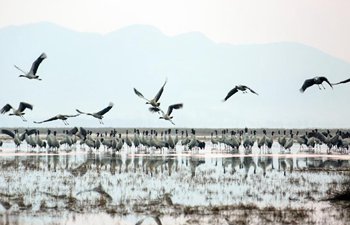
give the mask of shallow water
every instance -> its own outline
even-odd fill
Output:
[[[261,154],[255,149],[251,155],[229,153],[208,148],[203,152],[185,152],[180,146],[177,153],[164,152],[166,153],[155,152],[151,154],[135,153],[134,149],[117,154],[108,153],[102,149],[98,152],[93,152],[78,150],[56,154],[36,153],[29,153],[25,150],[15,154],[14,147],[9,143],[5,143],[0,161],[0,224],[134,224],[143,217],[151,223],[156,223],[151,216],[158,216],[163,224],[228,224],[233,221],[238,224],[261,223],[273,223],[280,224],[297,222],[307,224],[322,224],[326,223],[341,224],[350,220],[348,205],[336,204],[324,200],[343,188],[343,183],[349,178],[350,164],[350,155],[301,154],[297,150],[297,146],[292,150],[292,154],[280,154],[278,147],[273,148],[272,154]]]

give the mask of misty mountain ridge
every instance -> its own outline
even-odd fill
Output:
[[[106,126],[145,126],[166,127],[171,125],[148,112],[145,102],[133,93],[134,86],[146,96],[152,99],[166,79],[169,79],[160,102],[165,111],[167,106],[174,103],[183,102],[184,108],[174,112],[174,121],[177,126],[186,127],[242,127],[246,126],[261,127],[349,127],[350,121],[346,119],[350,108],[345,103],[345,96],[349,96],[349,85],[336,86],[333,91],[326,85],[326,90],[319,91],[317,87],[312,87],[303,94],[298,92],[304,80],[316,76],[327,76],[333,83],[349,77],[350,64],[314,48],[298,43],[282,43],[239,45],[216,43],[197,32],[168,36],[156,28],[144,25],[129,26],[104,35],[92,33],[77,32],[49,23],[39,23],[27,25],[7,27],[0,29],[0,40],[1,50],[0,73],[4,84],[0,105],[10,103],[16,107],[21,100],[34,104],[34,110],[27,113],[28,126],[34,126],[30,121],[46,119],[57,114],[73,114],[76,108],[86,111],[97,111],[107,106],[111,100],[116,105],[104,119]],[[13,67],[14,63],[25,70],[29,70],[32,63],[44,51],[48,56],[39,67],[38,73],[43,80],[37,81],[18,78],[20,72]],[[238,93],[224,103],[221,102],[229,90],[238,84],[245,84],[258,92],[260,96]],[[99,126],[98,121],[83,115],[68,121],[71,125]],[[1,115],[0,121],[1,126],[24,126],[20,119]],[[63,126],[61,120],[42,125],[49,126]]]

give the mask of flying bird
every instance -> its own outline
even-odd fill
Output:
[[[24,73],[24,74],[18,76],[20,77],[24,77],[30,79],[34,79],[41,80],[38,75],[36,75],[38,68],[41,63],[47,56],[45,53],[42,53],[32,64],[31,68],[29,72],[26,72],[17,66],[15,64],[14,67]]]
[[[239,91],[242,91],[243,93],[247,93],[247,89],[248,90],[252,93],[257,95],[259,94],[255,92],[255,91],[248,87],[244,85],[237,85],[232,89],[230,90],[223,101],[224,102],[228,99],[233,95]]]
[[[103,115],[107,113],[109,111],[110,111],[114,104],[111,102],[110,101],[109,106],[108,106],[100,111],[95,113],[89,113],[83,112],[77,109],[76,110],[79,114],[83,114],[92,116],[98,119],[99,119],[100,124],[103,124],[102,118],[103,120]]]
[[[9,114],[9,116],[17,116],[21,117],[22,120],[26,122],[27,121],[24,117],[23,115],[25,114],[24,112],[27,108],[31,110],[33,109],[33,105],[24,102],[20,102],[18,109],[13,108],[10,104],[6,104],[0,111],[1,114],[4,114],[12,109],[12,113]]]
[[[349,79],[336,83],[331,84],[334,85],[332,86],[342,84],[350,82],[350,77]]]
[[[305,80],[301,88],[300,87],[300,92],[302,92],[302,93],[308,88],[314,85],[315,84],[317,84],[320,90],[321,90],[320,86],[318,85],[322,85],[323,89],[325,89],[325,88],[322,83],[324,82],[324,81],[328,83],[331,88],[333,88],[332,84],[330,83],[326,77],[322,76],[320,77],[316,77],[309,79]]]
[[[166,113],[161,109],[158,107],[152,107],[148,109],[152,112],[159,112],[159,110],[162,114],[162,116],[158,118],[161,119],[162,119],[170,121],[173,125],[175,125],[172,120],[173,116],[171,116],[171,114],[174,108],[175,109],[179,109],[183,108],[183,104],[181,103],[177,103],[179,104],[174,104],[169,106],[168,109],[167,113]]]
[[[49,119],[42,121],[36,122],[38,121],[34,121],[34,123],[39,124],[51,121],[58,120],[62,120],[65,125],[69,125],[67,121],[66,121],[68,118],[75,117],[79,116],[81,114],[69,115],[65,115],[59,114]]]
[[[159,100],[164,90],[164,86],[166,85],[167,81],[167,79],[165,82],[154,98],[150,100],[144,97],[142,93],[140,93],[135,87],[134,90],[135,94],[141,98],[145,100],[146,100],[146,104],[150,104],[152,107],[157,108],[161,105],[160,104]]]

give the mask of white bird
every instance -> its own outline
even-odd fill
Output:
[[[225,102],[228,99],[233,95],[239,91],[242,91],[243,93],[247,93],[247,89],[248,90],[252,93],[257,95],[259,94],[255,92],[255,91],[248,87],[244,85],[237,85],[232,89],[230,90],[223,101]]]
[[[102,118],[103,120],[103,115],[105,114],[109,111],[110,111],[114,104],[111,102],[110,101],[109,106],[108,106],[100,111],[95,113],[89,113],[83,112],[77,109],[76,110],[78,113],[92,116],[98,119],[99,119],[100,124],[103,124]]]
[[[17,66],[15,64],[14,67],[24,73],[24,74],[18,76],[20,77],[24,77],[30,79],[34,79],[41,80],[38,75],[36,75],[38,68],[40,64],[47,56],[45,53],[42,53],[32,64],[31,68],[29,72],[26,72]]]
[[[142,99],[146,100],[146,104],[150,104],[152,107],[157,108],[160,106],[160,103],[158,102],[164,90],[164,86],[166,85],[167,81],[167,79],[161,88],[153,99],[148,99],[143,96],[142,93],[140,93],[135,87],[134,90],[135,94],[141,98],[144,98]]]
[[[69,115],[65,115],[59,114],[49,119],[42,121],[36,122],[38,121],[34,121],[34,123],[39,124],[51,121],[58,120],[62,120],[65,125],[69,125],[67,121],[66,121],[68,118],[75,117],[79,116],[81,114]]]
[[[161,119],[162,119],[170,121],[173,125],[175,125],[172,120],[173,116],[171,116],[171,114],[174,108],[175,109],[179,109],[183,108],[183,104],[181,103],[177,103],[179,104],[174,104],[169,106],[168,109],[167,113],[165,113],[162,109],[155,107],[151,107],[149,110],[152,112],[159,112],[159,110],[162,114],[162,116],[158,118]]]
[[[20,102],[18,109],[13,108],[10,104],[6,104],[0,111],[1,114],[4,114],[12,109],[12,113],[9,114],[9,116],[19,116],[24,121],[28,121],[23,117],[24,113],[25,115],[24,110],[28,108],[28,109],[32,110],[33,109],[33,105],[24,102]]]

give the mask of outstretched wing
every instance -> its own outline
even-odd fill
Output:
[[[75,135],[78,131],[78,129],[79,128],[75,127],[70,130],[68,132],[69,135]]]
[[[33,63],[31,69],[32,73],[35,75],[40,64],[46,57],[47,59],[47,55],[44,53],[42,53]]]
[[[302,93],[308,88],[315,84],[315,82],[313,78],[311,79],[309,79],[305,80],[301,88],[300,87],[300,92],[302,92]]]
[[[157,103],[160,98],[164,90],[164,86],[165,86],[167,82],[167,78],[165,82],[154,98],[154,99]]]
[[[134,90],[135,94],[141,98],[142,98],[147,101],[149,102],[149,100],[145,98],[142,94],[143,93],[140,93],[135,87]]]
[[[174,104],[169,106],[168,108],[167,115],[171,116],[169,115],[172,113],[173,109],[181,109],[183,106],[183,104],[181,103],[177,104]]]
[[[230,90],[223,101],[224,102],[228,99],[234,94],[238,92],[238,89],[236,85],[234,88]]]
[[[86,139],[87,133],[86,128],[85,130],[82,126],[81,128],[80,126],[78,135],[81,139],[85,140]]]
[[[81,110],[77,109],[75,110],[80,114],[88,114],[88,113],[80,111]]]
[[[27,108],[31,110],[33,109],[33,105],[30,104],[25,102],[20,102],[18,110],[21,112],[22,112]]]
[[[96,114],[103,115],[109,111],[110,111],[114,104],[111,102],[110,102],[108,107],[107,107],[96,113]]]
[[[2,129],[1,132],[2,133],[7,135],[13,138],[15,138],[15,133],[11,131],[6,129]]]
[[[10,104],[6,104],[0,111],[0,113],[4,114],[5,113],[9,111],[12,107]]]
[[[57,120],[58,118],[58,116],[54,116],[56,117],[53,117],[49,119],[42,121],[39,122],[35,121],[34,122],[34,123],[39,124],[51,121]]]
[[[27,74],[27,72],[18,67],[19,66],[14,65],[15,68],[19,70],[25,74]]]
[[[35,129],[29,129],[31,130],[27,130],[26,129],[25,134],[30,135],[38,133],[37,132],[37,130]]]
[[[72,117],[76,117],[80,115],[80,113],[72,115],[63,115],[63,116],[68,118]]]
[[[324,82],[328,83],[331,88],[333,88],[332,84],[330,83],[326,77],[320,77],[320,79],[323,83]]]
[[[336,85],[350,82],[350,78],[349,79],[342,81],[331,85]]]
[[[258,95],[258,93],[257,93],[253,90],[250,88],[246,86],[247,89],[252,93]]]

